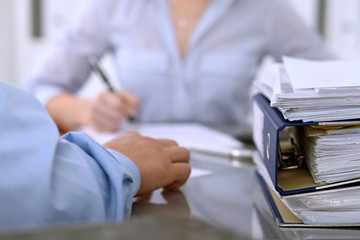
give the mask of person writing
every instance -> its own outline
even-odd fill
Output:
[[[178,146],[176,142],[168,139],[154,139],[142,136],[135,132],[128,132],[113,139],[102,146],[92,140],[83,133],[77,132],[69,132],[61,138],[56,126],[42,104],[31,94],[4,82],[0,82],[0,148],[1,157],[0,162],[0,231],[35,228],[40,227],[83,222],[120,221],[130,217],[133,198],[162,187],[166,189],[176,189],[183,185],[189,176],[191,169],[188,163],[189,159],[189,153],[187,149]]]
[[[67,130],[76,129],[77,126],[91,126],[97,130],[116,131],[119,127],[119,123],[129,115],[135,115],[138,122],[196,122],[208,124],[216,123],[237,125],[236,134],[251,135],[250,92],[251,84],[262,58],[269,55],[280,61],[283,55],[312,59],[329,59],[333,57],[316,34],[309,30],[285,0],[137,0],[120,0],[116,1],[90,0],[77,18],[41,65],[39,69],[24,82],[24,87],[34,93],[46,107],[57,124]],[[117,94],[108,91],[102,92],[93,100],[87,100],[76,97],[76,92],[85,82],[91,71],[89,57],[101,58],[106,52],[113,55],[117,78],[124,90]]]

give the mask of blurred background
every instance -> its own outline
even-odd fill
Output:
[[[0,80],[11,82],[15,84],[19,84],[25,76],[29,74],[42,57],[51,43],[61,33],[63,28],[70,22],[72,17],[82,5],[89,0],[0,0]],[[288,0],[299,13],[306,23],[312,28],[320,32],[330,49],[339,56],[346,59],[353,59],[360,58],[360,0]],[[105,57],[104,66],[108,65]]]

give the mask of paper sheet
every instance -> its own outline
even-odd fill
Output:
[[[155,138],[167,138],[175,140],[180,145],[189,148],[200,146],[205,146],[209,148],[229,148],[227,149],[240,148],[243,146],[241,142],[229,135],[200,124],[192,123],[156,123],[134,124],[124,122],[121,131],[115,133],[109,132],[98,132],[87,128],[82,130],[85,132],[96,141],[102,144],[124,132],[129,131],[136,131],[145,136],[149,136]]]
[[[273,83],[272,89],[266,80],[257,79],[253,86],[270,99],[270,105],[273,107],[277,107],[282,113],[285,119],[292,121],[301,120],[305,122],[309,122],[313,121],[320,122],[329,121],[348,120],[358,118],[360,114],[360,87],[328,88],[316,89],[312,88],[300,89],[293,89],[290,78],[283,65],[274,63],[272,66],[273,71],[268,71],[268,76],[264,75],[263,78],[272,79]]]
[[[192,168],[191,170],[191,174],[190,174],[189,178],[193,178],[205,176],[212,174],[212,171],[203,169],[196,168]]]
[[[124,132],[132,130],[133,131],[138,131],[140,134],[156,138],[170,138],[175,140],[179,143],[177,144],[190,148],[198,146],[207,146],[210,150],[212,147],[221,148],[240,148],[243,144],[234,138],[228,135],[199,124],[190,123],[188,124],[171,124],[167,123],[155,124],[137,124],[123,123],[121,131],[115,133],[105,132],[98,132],[88,128],[82,130],[99,143],[103,143],[115,137]],[[192,168],[191,173],[189,178],[193,178],[205,176],[212,174],[212,172],[208,170],[196,168]]]
[[[314,61],[292,58],[288,57],[284,57],[283,59],[286,70],[291,80],[294,89],[319,88],[329,88],[360,87],[360,60],[342,60],[320,61]]]

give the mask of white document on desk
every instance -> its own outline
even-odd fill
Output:
[[[235,149],[241,148],[244,146],[241,142],[229,135],[214,129],[195,123],[144,123],[138,124],[124,123],[120,131],[115,133],[111,132],[99,132],[87,128],[82,130],[96,141],[102,144],[117,136],[122,133],[129,131],[138,131],[141,135],[156,138],[167,138],[175,140],[180,145],[192,149],[200,147],[204,147],[218,149]]]
[[[197,150],[197,149],[221,152],[225,152],[234,149],[239,149],[243,148],[243,144],[231,136],[200,124],[192,123],[151,123],[133,124],[125,122],[123,123],[121,131],[115,133],[109,132],[100,132],[87,128],[82,130],[96,141],[102,144],[124,132],[129,131],[138,131],[141,135],[156,138],[167,138],[175,140],[178,144],[187,148],[190,150]],[[211,171],[193,168],[190,178],[208,175]]]

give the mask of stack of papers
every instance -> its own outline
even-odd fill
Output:
[[[285,119],[292,121],[299,120],[306,122],[317,121],[315,122],[356,119],[360,117],[360,61],[350,61],[346,60],[330,61],[311,61],[284,57],[284,64],[273,64],[263,69],[263,72],[254,83],[255,87],[270,100],[271,107],[277,107],[282,113]]]
[[[308,224],[318,224],[322,223],[333,224],[350,224],[359,222],[360,206],[360,186],[354,187],[347,187],[334,190],[327,190],[310,194],[302,194],[284,197],[282,197],[284,203],[299,219]]]
[[[360,125],[348,125],[326,126],[311,125],[304,127],[304,131],[301,131],[301,141],[308,167],[316,183],[333,183],[358,178],[360,178]]]
[[[258,167],[258,179],[263,189],[266,198],[273,213],[278,220],[279,226],[298,226],[305,227],[309,226],[330,227],[340,227],[359,226],[360,202],[360,188],[359,184],[349,185],[345,185],[338,188],[331,188],[317,191],[286,195],[281,195],[276,190],[264,165],[259,154],[255,153],[254,156],[254,160]]]
[[[254,154],[253,159],[257,167],[257,178],[268,201],[275,218],[280,226],[321,226],[325,227],[346,226],[360,226],[360,147],[360,121],[356,120],[329,122],[312,123],[292,122],[284,119],[276,108],[270,106],[269,101],[263,96],[259,94],[254,97],[253,111],[254,126],[254,141],[258,150]]]

